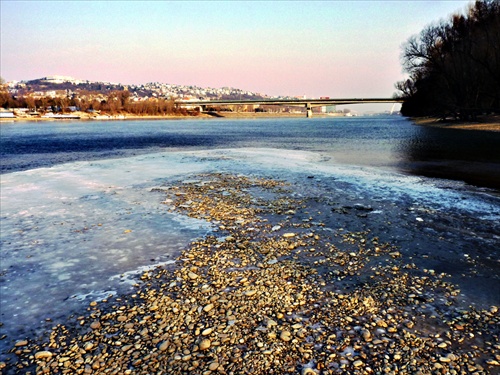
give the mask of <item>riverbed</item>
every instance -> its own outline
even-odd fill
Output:
[[[360,233],[392,246],[408,264],[414,264],[419,270],[446,275],[446,281],[458,286],[454,303],[464,308],[471,305],[481,309],[500,304],[499,240],[500,202],[496,185],[499,178],[498,139],[493,136],[455,132],[451,136],[436,129],[422,129],[399,117],[376,117],[360,119],[219,120],[131,122],[42,124],[2,124],[2,174],[1,205],[2,209],[1,316],[3,338],[0,342],[3,358],[13,358],[5,354],[21,339],[32,340],[56,324],[65,323],[70,315],[81,315],[91,301],[100,301],[131,293],[145,271],[161,267],[175,267],[179,255],[191,242],[218,233],[218,223],[188,216],[181,210],[174,210],[163,193],[165,189],[200,180],[200,176],[213,173],[269,179],[291,184],[290,196],[304,201],[312,216],[299,219],[323,224],[321,232],[333,234]]]

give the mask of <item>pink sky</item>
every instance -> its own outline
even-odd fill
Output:
[[[412,35],[421,31],[423,27],[456,11],[463,11],[468,1],[354,1],[197,2],[71,1],[61,2],[39,1],[7,1],[1,0],[1,76],[6,80],[27,80],[52,75],[66,75],[81,79],[117,82],[124,84],[158,82],[207,87],[233,87],[273,95],[294,95],[342,97],[391,97],[395,91],[394,83],[404,78],[399,58],[402,44]]]

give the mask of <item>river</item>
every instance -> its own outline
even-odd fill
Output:
[[[289,181],[297,187],[297,194],[317,201],[330,216],[326,219],[351,231],[368,230],[397,246],[406,257],[420,260],[419,265],[450,274],[450,280],[460,285],[464,303],[485,306],[500,303],[500,198],[500,133],[420,127],[399,116],[374,116],[354,118],[272,119],[238,120],[231,119],[79,122],[33,122],[1,124],[1,267],[0,271],[1,333],[0,349],[3,357],[18,339],[34,337],[44,330],[85,308],[91,300],[128,292],[142,270],[171,263],[190,241],[215,230],[208,223],[172,212],[154,188],[194,179],[201,173],[226,173],[261,176]],[[364,215],[351,213],[353,207],[370,207]]]

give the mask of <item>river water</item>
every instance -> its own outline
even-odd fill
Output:
[[[207,222],[188,218],[171,211],[154,188],[196,178],[196,174],[219,172],[261,176],[289,181],[297,186],[297,193],[310,198],[321,198],[328,212],[355,206],[370,207],[370,216],[342,215],[331,218],[348,230],[369,230],[398,246],[407,257],[425,260],[424,266],[452,274],[452,281],[460,284],[464,303],[482,305],[500,304],[500,189],[500,133],[419,127],[399,116],[353,118],[271,119],[241,120],[215,119],[200,120],[10,123],[1,124],[1,246],[0,287],[1,329],[0,351],[3,357],[17,340],[33,337],[84,308],[90,301],[129,291],[142,270],[171,262],[190,241],[214,230]]]

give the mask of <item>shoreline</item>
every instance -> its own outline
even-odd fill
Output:
[[[212,223],[216,229],[214,233],[192,242],[171,268],[162,268],[142,273],[132,293],[89,303],[88,310],[75,313],[65,326],[58,325],[41,340],[21,339],[13,346],[18,362],[7,364],[21,371],[37,367],[37,373],[99,373],[104,369],[117,374],[183,373],[202,374],[228,373],[281,374],[334,374],[399,371],[431,373],[444,373],[459,367],[478,374],[497,373],[500,365],[499,351],[500,315],[497,306],[482,309],[464,306],[459,300],[460,292],[445,273],[432,270],[422,257],[411,257],[378,237],[386,224],[381,221],[372,233],[361,225],[373,208],[361,205],[349,206],[338,196],[330,214],[319,212],[327,206],[316,197],[314,177],[308,176],[306,182],[313,191],[309,196],[293,195],[297,187],[288,182],[226,174],[211,173],[153,189],[164,197],[163,203],[176,212]],[[352,224],[338,228],[340,216]],[[430,220],[425,212],[419,212],[426,222]]]
[[[488,116],[474,122],[472,121],[465,122],[455,121],[443,121],[438,118],[432,117],[428,117],[410,118],[416,125],[447,129],[475,130],[484,131],[491,131],[500,132],[500,114],[495,116]]]
[[[23,122],[31,121],[35,122],[58,121],[90,121],[143,120],[166,120],[189,119],[207,119],[216,118],[241,119],[264,118],[306,118],[306,113],[272,112],[205,112],[198,115],[134,115],[128,114],[106,115],[93,115],[88,113],[76,112],[70,114],[80,118],[71,118],[35,117],[31,117],[27,116],[10,118],[1,118],[0,123]],[[332,115],[320,113],[314,113],[312,118],[342,118],[347,117],[342,115]]]

